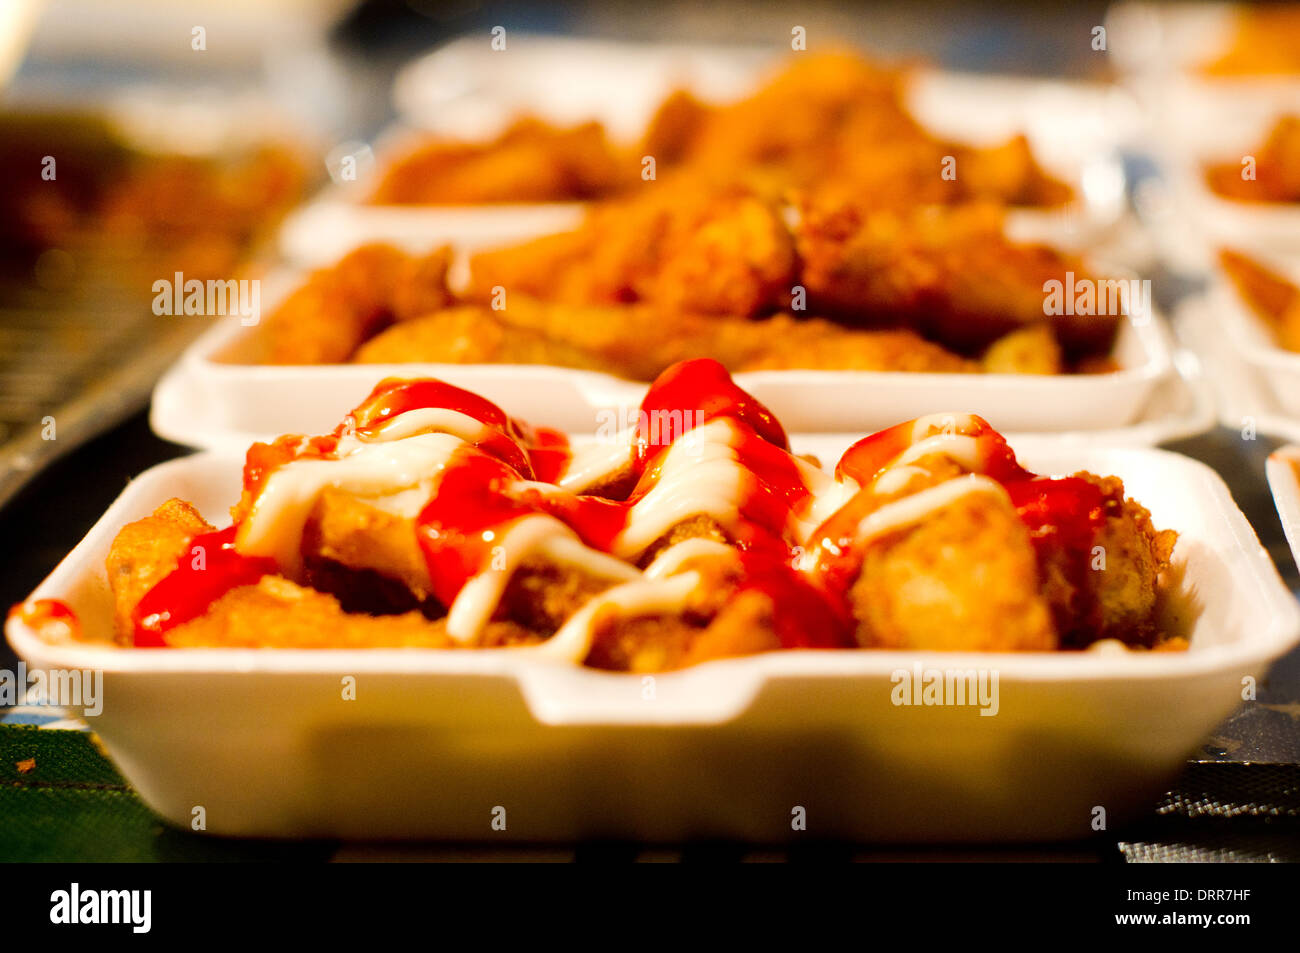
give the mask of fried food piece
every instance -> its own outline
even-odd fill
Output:
[[[1008,501],[983,494],[956,500],[921,523],[870,543],[864,553],[861,572],[850,590],[850,605],[858,624],[857,639],[861,646],[875,648],[959,651],[1046,651],[1056,648],[1057,638],[1047,601],[1040,595],[1038,566],[1028,533]]]
[[[317,558],[331,561],[349,569],[370,571],[399,582],[419,601],[429,599],[431,585],[426,561],[417,541],[414,520],[382,508],[379,500],[367,500],[338,489],[327,488],[320,495],[304,528],[302,550],[305,559]]]
[[[642,148],[679,176],[707,182],[765,182],[775,195],[787,188],[825,187],[845,199],[879,208],[988,199],[1002,204],[1050,206],[1069,201],[1073,191],[1040,169],[1023,135],[990,149],[946,141],[929,133],[905,107],[908,70],[877,66],[850,52],[798,56],[787,68],[750,97],[726,106],[707,106],[682,91],[667,98],[650,125]],[[956,176],[940,175],[948,158],[956,161]]]
[[[1202,67],[1204,74],[1215,76],[1230,76],[1284,75],[1300,73],[1300,8],[1291,3],[1274,6],[1250,6],[1236,5],[1233,10],[1235,28],[1232,42],[1222,54]]]
[[[1219,252],[1219,260],[1225,272],[1241,296],[1258,316],[1269,326],[1279,346],[1287,350],[1300,352],[1300,289],[1286,277],[1264,266],[1254,259],[1232,250],[1224,249]]]
[[[214,530],[188,502],[173,498],[160,505],[152,515],[128,524],[121,529],[111,544],[106,561],[107,575],[114,601],[115,636],[119,642],[129,642],[132,631],[134,610],[146,593],[175,569],[181,557],[188,552],[190,542],[195,536]]]
[[[1049,325],[1043,323],[1012,332],[992,343],[981,359],[982,369],[988,373],[1042,374],[1058,374],[1064,371],[1061,349]]]
[[[608,362],[600,356],[546,336],[534,329],[512,325],[501,318],[501,313],[479,305],[462,305],[449,308],[391,326],[359,347],[353,359],[354,363],[402,363],[414,361],[444,363],[549,364],[595,370],[609,370]]]
[[[529,631],[551,635],[588,600],[612,586],[610,580],[590,575],[572,568],[538,559],[525,559],[512,576],[500,603],[499,612],[505,618],[520,624]]]
[[[476,255],[471,261],[470,298],[487,301],[495,289],[568,304],[653,303],[663,312],[751,316],[778,308],[790,297],[795,268],[794,246],[777,205],[738,188],[720,191],[661,181],[646,184],[638,197],[596,207],[578,230]]]
[[[1103,490],[1105,522],[1088,553],[1073,553],[1049,546],[1039,548],[1039,561],[1043,584],[1064,647],[1081,648],[1097,640],[1111,638],[1132,645],[1151,647],[1161,635],[1156,613],[1160,574],[1168,569],[1177,534],[1170,530],[1156,531],[1151,523],[1149,511],[1133,500],[1125,498],[1123,482],[1116,476],[1100,477],[1085,471],[1074,475],[1087,480]],[[1086,565],[1085,572],[1074,571],[1073,566]]]
[[[592,646],[583,664],[599,669],[633,672],[658,672],[682,668],[712,659],[749,655],[782,648],[772,625],[772,600],[755,590],[739,594],[708,622],[689,612],[680,616],[646,616],[627,619],[610,616],[596,622]]]
[[[431,620],[418,612],[379,616],[344,612],[337,599],[277,576],[265,576],[255,585],[233,588],[212,604],[206,613],[165,633],[165,642],[172,647],[270,648],[390,648],[405,647],[450,648],[455,645],[446,633],[446,620]]]
[[[803,369],[946,373],[970,373],[979,369],[976,364],[907,329],[879,330],[846,328],[821,319],[796,320],[784,313],[756,322],[719,321],[714,324],[709,345],[699,350],[703,356],[712,356],[739,371]]]
[[[949,348],[962,353],[978,353],[999,338],[1024,327],[1049,322],[1068,359],[1107,352],[1114,343],[1119,315],[1045,315],[1045,284],[1051,280],[1064,283],[1068,272],[1084,278],[1089,274],[1081,259],[1044,245],[1013,243],[1001,232],[1001,211],[987,206],[918,209],[906,213],[870,212],[852,205],[824,205],[806,196],[795,235],[802,266],[800,281],[807,290],[809,308],[855,325],[904,325]]]
[[[387,168],[370,199],[372,204],[468,204],[584,200],[606,195],[635,181],[635,163],[612,148],[600,123],[588,122],[569,128],[559,128],[534,118],[522,118],[491,142],[471,143],[431,139],[417,143]]]
[[[1288,115],[1280,118],[1271,129],[1262,145],[1249,154],[1254,157],[1253,178],[1246,178],[1242,160],[1211,164],[1205,170],[1207,183],[1212,190],[1225,198],[1250,202],[1300,202],[1300,115]]]
[[[363,499],[337,489],[327,489],[319,496],[303,534],[303,555],[306,560],[325,560],[349,570],[376,574],[384,580],[399,583],[424,610],[429,612],[432,586],[426,560],[418,542],[415,521],[382,508],[382,501]],[[611,580],[537,558],[525,558],[514,571],[501,600],[499,617],[520,624],[530,632],[550,635],[590,597],[612,586]],[[388,603],[402,604],[399,599],[389,597]]]
[[[268,342],[267,362],[277,364],[306,364],[339,363],[346,361],[363,341],[393,322],[405,320],[447,306],[452,299],[446,285],[446,273],[451,261],[451,249],[442,247],[425,256],[411,256],[390,245],[376,243],[359,247],[331,267],[313,272],[303,285],[294,290],[267,318],[265,331]]]
[[[479,306],[460,306],[394,325],[360,347],[354,360],[360,363],[422,361],[442,363],[541,363],[604,371],[639,380],[651,380],[674,362],[692,357],[711,357],[739,371],[771,369],[841,369],[887,371],[972,372],[977,365],[908,330],[851,330],[818,318],[799,319],[785,313],[759,320],[666,313],[640,306],[568,306],[516,297],[500,312]]]

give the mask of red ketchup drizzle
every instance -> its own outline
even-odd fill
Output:
[[[562,432],[542,427],[535,427],[533,431],[533,439],[527,452],[535,479],[542,482],[555,483],[564,472],[572,458],[572,453],[568,439]]]
[[[1106,499],[1100,488],[1091,482],[1080,477],[1036,478],[1006,484],[1006,488],[1021,520],[1029,530],[1040,568],[1049,565],[1059,566],[1076,593],[1086,591],[1092,549],[1096,536],[1106,523]],[[1062,635],[1079,628],[1096,628],[1071,608],[1056,621]]]
[[[431,499],[417,519],[419,537],[438,599],[448,605],[473,575],[490,563],[493,547],[500,544],[501,532],[517,519],[530,514],[549,514],[565,524],[588,546],[609,553],[628,524],[633,508],[649,494],[662,477],[664,453],[658,454],[625,501],[557,491],[544,491],[529,485],[506,464],[468,447],[451,459]],[[739,503],[740,525],[735,542],[740,549],[764,553],[779,562],[789,562],[790,545],[784,534],[791,510],[810,495],[795,464],[787,453],[761,438],[743,423],[737,423],[733,450],[741,465],[754,474],[746,495]]]
[[[737,594],[753,591],[761,592],[772,601],[774,630],[783,648],[832,648],[853,646],[853,626],[847,605],[811,583],[792,567],[788,559],[773,558],[767,554],[750,551],[741,554],[743,576]]]
[[[701,358],[677,363],[666,370],[652,384],[641,405],[635,440],[638,462],[642,466],[686,432],[717,417],[729,417],[747,424],[763,439],[783,449],[790,448],[783,428],[766,406],[735,384],[723,365],[713,359]]]
[[[912,436],[917,420],[911,420],[891,427],[861,439],[845,451],[836,468],[836,479],[851,478],[865,487],[903,452],[913,445]],[[1032,475],[1018,464],[1013,452],[1003,437],[982,418],[973,416],[973,425],[954,432],[954,435],[975,437],[979,448],[979,472],[1001,482],[1026,478]],[[944,434],[944,429],[933,429],[926,437]]]
[[[485,426],[489,432],[471,443],[500,459],[527,478],[532,478],[533,470],[529,455],[523,447],[532,435],[526,428],[507,416],[497,405],[474,393],[438,380],[426,379],[406,380],[391,378],[380,382],[368,398],[349,415],[360,435],[374,434],[383,424],[407,411],[428,408],[449,410],[469,416]],[[347,426],[346,420],[340,431]]]
[[[176,568],[148,591],[133,613],[133,642],[136,647],[165,647],[165,632],[203,614],[213,602],[230,590],[239,586],[255,584],[262,576],[276,573],[275,561],[269,558],[244,556],[234,549],[236,526],[227,529],[195,536],[189,543]],[[201,547],[204,555],[203,568],[195,568],[194,547]]]

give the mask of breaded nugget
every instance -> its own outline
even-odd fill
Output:
[[[644,184],[633,198],[596,207],[578,230],[478,254],[471,261],[470,297],[488,301],[494,289],[570,304],[611,304],[643,302],[659,305],[664,311],[687,310],[695,313],[749,316],[773,310],[790,298],[795,262],[793,245],[777,205],[740,189],[713,189],[661,181]]]
[[[1036,374],[1059,374],[1065,370],[1060,346],[1050,326],[1043,323],[1014,331],[998,339],[986,350],[981,359],[982,370],[988,373]]]
[[[807,291],[809,308],[856,325],[901,325],[911,327],[930,340],[963,353],[979,353],[997,339],[1023,327],[1049,322],[1068,358],[1109,352],[1118,329],[1119,315],[1046,315],[1044,285],[1051,280],[1063,282],[1071,271],[1079,278],[1091,277],[1082,260],[1044,245],[1013,243],[1002,232],[1000,211],[987,206],[918,209],[905,212],[874,212],[846,204],[824,205],[810,195],[803,198],[795,236],[802,263],[800,279]]]
[[[383,648],[412,647],[453,648],[444,620],[432,621],[416,611],[398,615],[375,616],[345,612],[333,596],[318,592],[277,576],[264,576],[256,585],[236,587],[223,595],[204,614],[165,633],[164,641],[172,647],[272,648]]]
[[[128,524],[120,530],[111,545],[106,561],[107,575],[114,601],[115,636],[119,642],[129,642],[133,628],[133,612],[146,593],[176,568],[180,558],[188,552],[190,541],[197,535],[209,532],[213,529],[189,503],[174,498],[160,505],[152,515]]]
[[[414,520],[382,508],[377,500],[367,500],[338,489],[326,488],[319,496],[304,528],[302,550],[304,558],[316,557],[335,562],[350,569],[369,570],[402,583],[418,600],[428,599],[431,588],[427,564],[417,541]]]
[[[403,363],[415,361],[438,363],[548,364],[597,370],[610,370],[609,362],[598,354],[587,352],[546,336],[531,328],[514,326],[503,320],[502,313],[480,305],[460,305],[392,325],[359,347],[353,358],[354,363]]]
[[[302,285],[292,291],[266,319],[267,362],[277,364],[306,364],[339,363],[346,361],[361,343],[391,323],[444,307],[452,299],[445,282],[452,252],[447,248],[439,248],[425,256],[413,257],[389,245],[378,243],[361,246],[330,267],[314,271]]]
[[[635,180],[635,163],[612,148],[600,123],[588,122],[569,128],[559,128],[527,116],[515,123],[495,140],[483,143],[454,142],[436,139],[420,140],[386,169],[370,200],[376,204],[467,204],[583,200],[605,195]]]
[[[1113,638],[1130,645],[1151,646],[1161,636],[1155,615],[1161,573],[1168,569],[1177,534],[1172,530],[1155,531],[1148,510],[1131,499],[1125,499],[1123,482],[1116,476],[1100,477],[1084,471],[1074,475],[1087,480],[1102,489],[1105,521],[1086,554],[1049,546],[1039,547],[1039,561],[1044,593],[1051,605],[1063,647],[1080,648],[1100,639]]]
[[[1047,601],[1039,594],[1039,572],[1029,534],[1009,502],[987,494],[968,496],[940,509],[921,523],[871,542],[865,549],[861,571],[850,592],[851,608],[858,623],[857,642],[871,648],[961,651],[1046,651],[1056,648],[1057,639]]]

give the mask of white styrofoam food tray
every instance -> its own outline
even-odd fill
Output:
[[[705,100],[721,102],[743,97],[786,58],[777,50],[660,46],[520,35],[501,54],[479,37],[460,39],[417,60],[399,75],[394,96],[405,123],[387,131],[374,146],[380,165],[419,127],[458,139],[480,140],[498,135],[516,117],[528,112],[560,125],[595,119],[603,122],[615,141],[636,141],[666,94],[684,85]],[[1124,177],[1117,150],[1137,133],[1139,115],[1135,101],[1115,87],[917,69],[906,91],[909,108],[934,133],[972,144],[997,144],[1023,131],[1043,168],[1073,186],[1079,198],[1061,210],[1016,209],[1009,213],[1009,230],[1022,237],[1059,239],[1079,248],[1097,245],[1120,226],[1125,214]],[[370,184],[359,180],[354,186],[330,188],[283,223],[280,245],[286,259],[309,267],[329,262],[364,241],[386,240],[414,251],[461,239],[476,249],[574,227],[583,207],[574,203],[542,203],[530,206],[373,206],[361,204]]]
[[[884,840],[1013,840],[1088,837],[1097,806],[1105,807],[1110,826],[1150,803],[1207,733],[1239,704],[1242,677],[1263,678],[1271,661],[1297,643],[1300,611],[1221,480],[1204,464],[1163,451],[1040,447],[1022,441],[1022,462],[1044,473],[1116,472],[1162,527],[1177,529],[1175,603],[1190,621],[1188,653],[945,654],[872,651],[797,651],[718,661],[654,677],[605,673],[498,650],[134,650],[99,644],[46,642],[14,614],[6,629],[13,649],[34,668],[103,671],[102,712],[91,721],[115,761],[146,802],[168,821],[189,828],[195,806],[203,806],[208,832],[230,835],[553,841],[605,835],[652,841],[714,836],[770,843],[805,836]],[[116,531],[173,495],[188,499],[213,518],[239,494],[239,456],[205,453],[163,464],[136,478],[82,542],[31,595],[70,603],[89,638],[106,639],[113,623],[103,559]],[[969,707],[904,707],[891,703],[896,672],[929,669],[981,670],[998,676],[998,712],[990,718]],[[795,449],[833,461],[848,440],[795,438]],[[808,834],[791,830],[792,811],[805,810]],[[355,678],[355,700],[342,700],[344,677]],[[502,807],[508,822],[504,832],[490,826]]]
[[[250,440],[284,432],[327,432],[384,377],[436,377],[475,391],[522,419],[551,419],[559,428],[589,433],[606,412],[638,407],[648,385],[597,372],[542,365],[374,364],[303,366],[255,364],[265,342],[265,324],[245,327],[234,317],[218,319],[213,328],[196,340],[156,386],[150,423],[160,436],[194,447],[245,446]],[[1121,368],[1113,373],[1090,375],[990,375],[800,370],[737,373],[736,382],[767,404],[789,429],[807,432],[865,432],[927,413],[958,409],[982,415],[1004,432],[1062,432],[1119,428],[1141,421],[1159,386],[1173,375],[1169,335],[1160,315],[1125,317],[1113,353]],[[285,272],[267,280],[262,312],[271,313],[279,297],[303,278]]]
[[[1283,349],[1277,345],[1271,330],[1239,293],[1219,268],[1208,294],[1207,305],[1228,330],[1232,344],[1243,361],[1260,376],[1280,410],[1300,422],[1300,354]],[[1285,268],[1274,260],[1262,262],[1268,267],[1281,271],[1286,278],[1294,283],[1300,283],[1300,262]]]
[[[1273,451],[1266,461],[1266,474],[1286,537],[1297,565],[1300,566],[1300,446],[1290,444]]]
[[[1184,301],[1179,308],[1175,321],[1179,336],[1195,354],[1214,397],[1219,421],[1225,427],[1253,435],[1262,434],[1300,442],[1300,405],[1282,403],[1270,383],[1279,371],[1253,365],[1239,348],[1237,340],[1264,333],[1254,317],[1245,313],[1241,304],[1224,303],[1220,294],[1212,293]],[[1288,366],[1280,372],[1285,379],[1291,371]],[[1280,354],[1278,362],[1289,356],[1273,347]],[[1246,322],[1255,322],[1254,329]]]

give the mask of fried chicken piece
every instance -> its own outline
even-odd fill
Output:
[[[982,494],[964,497],[940,509],[923,522],[868,543],[864,552],[861,572],[850,590],[850,604],[858,624],[857,639],[864,648],[964,651],[1046,651],[1056,648],[1057,638],[1047,600],[1039,593],[1039,571],[1029,535],[1008,501]]]
[[[797,320],[785,314],[755,322],[719,321],[712,326],[709,344],[697,351],[702,356],[712,356],[738,371],[805,369],[945,373],[967,373],[979,370],[976,364],[906,329],[880,330],[846,328],[821,319]]]
[[[548,635],[552,634],[588,600],[611,587],[611,580],[590,575],[567,566],[532,558],[525,559],[513,575],[503,594],[499,609],[499,616],[520,624],[528,630]]]
[[[1063,359],[1060,347],[1049,325],[1042,323],[1009,333],[996,341],[987,349],[981,359],[982,370],[988,373],[1038,374],[1059,374],[1064,372]]]
[[[267,317],[265,331],[268,340],[266,362],[278,364],[324,364],[345,362],[362,342],[393,322],[407,319],[447,306],[452,298],[446,286],[446,273],[451,261],[450,248],[439,248],[428,255],[415,257],[383,243],[361,246],[330,267],[316,270]]]
[[[501,313],[480,305],[460,305],[393,325],[359,347],[353,359],[354,363],[404,363],[413,361],[443,363],[547,364],[594,370],[610,370],[609,361],[598,355],[546,336],[532,328],[513,325],[502,319]]]
[[[429,599],[431,586],[426,560],[418,544],[414,520],[383,508],[381,500],[367,500],[338,489],[327,488],[320,495],[305,525],[302,544],[303,558],[327,560],[352,570],[366,570],[401,583],[419,602]]]
[[[578,230],[478,254],[471,261],[470,298],[487,301],[496,287],[508,292],[569,304],[653,303],[662,311],[749,316],[773,310],[789,299],[795,268],[794,247],[777,205],[739,189],[718,191],[662,182],[647,183],[638,197],[595,207]]]
[[[152,515],[128,524],[120,530],[111,545],[106,561],[107,576],[114,600],[115,637],[119,642],[129,643],[134,626],[132,617],[136,607],[147,592],[175,569],[180,559],[188,553],[190,542],[195,536],[212,531],[213,527],[205,521],[193,506],[182,500],[173,498],[160,505]]]
[[[1068,359],[1110,351],[1118,329],[1119,315],[1045,315],[1045,285],[1050,279],[1064,283],[1068,271],[1082,278],[1089,275],[1081,259],[1043,245],[1012,243],[1002,232],[1000,211],[986,206],[918,209],[905,213],[867,211],[851,205],[824,205],[806,196],[795,235],[802,266],[800,281],[807,290],[809,308],[856,325],[904,325],[951,349],[967,354],[981,351],[997,339],[1022,328],[1049,321]]]
[[[711,357],[738,371],[772,369],[841,369],[887,371],[972,372],[977,365],[908,330],[849,329],[821,319],[779,314],[759,320],[670,313],[639,306],[569,306],[514,297],[502,312],[466,304],[392,326],[359,348],[354,360],[360,363],[434,362],[439,363],[541,363],[611,372],[630,379],[651,380],[673,363],[691,357]]]
[[[204,614],[165,633],[164,640],[171,647],[276,648],[395,648],[402,647],[450,648],[455,646],[447,634],[445,620],[431,620],[418,612],[379,616],[344,612],[337,599],[278,576],[264,576],[256,585],[236,587],[214,602]]]
[[[1251,308],[1271,329],[1279,346],[1287,350],[1300,352],[1300,289],[1287,278],[1247,256],[1224,248],[1219,254],[1219,261],[1238,292]]]
[[[1102,489],[1105,522],[1086,554],[1051,546],[1039,547],[1039,561],[1044,593],[1050,603],[1063,647],[1080,648],[1100,639],[1115,639],[1130,645],[1151,647],[1161,635],[1156,612],[1160,576],[1169,566],[1177,534],[1170,530],[1157,531],[1152,527],[1149,511],[1133,500],[1125,498],[1121,479],[1082,472],[1074,475],[1087,480]]]
[[[420,141],[388,166],[370,199],[372,204],[469,204],[584,200],[606,195],[635,181],[635,164],[612,148],[600,123],[588,122],[569,128],[559,128],[534,118],[521,118],[492,142],[472,143],[432,139]]]
[[[1205,171],[1207,183],[1212,190],[1225,198],[1249,202],[1300,202],[1300,115],[1288,115],[1280,118],[1272,128],[1263,143],[1249,155],[1254,156],[1253,178],[1247,178],[1241,159],[1208,165]]]
[[[678,616],[608,617],[597,621],[592,645],[584,664],[597,669],[646,673],[679,669],[713,659],[749,655],[782,648],[773,628],[771,599],[756,591],[742,592],[707,621],[688,613]]]

